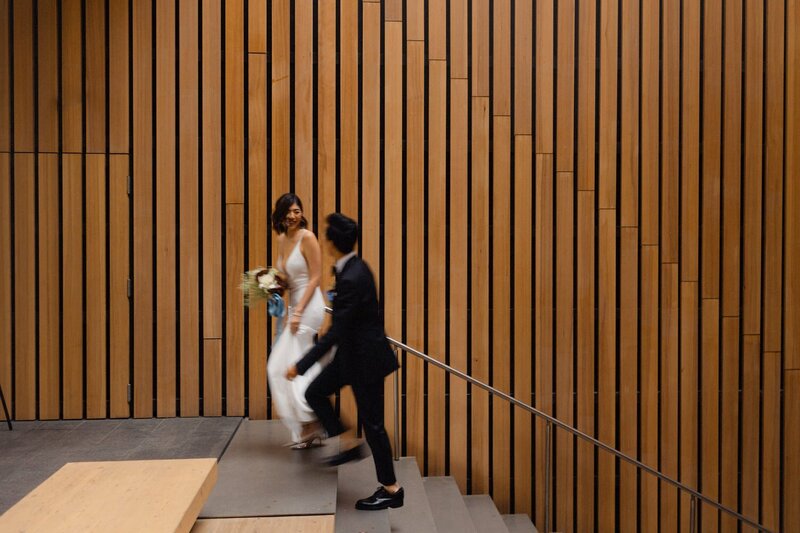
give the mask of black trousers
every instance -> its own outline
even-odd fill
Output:
[[[374,382],[351,384],[357,404],[359,419],[363,427],[366,440],[372,452],[378,481],[383,485],[393,485],[396,481],[393,464],[391,444],[384,426],[384,390],[383,379]],[[340,368],[334,359],[306,389],[306,399],[318,417],[329,437],[342,434],[345,430],[336,414],[328,397],[347,384],[342,377]]]

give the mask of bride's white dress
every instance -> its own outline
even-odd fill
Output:
[[[269,384],[273,399],[281,419],[291,432],[293,441],[297,442],[301,439],[302,425],[315,420],[316,416],[304,397],[306,389],[331,359],[333,354],[328,354],[312,366],[305,374],[290,381],[285,378],[286,371],[300,359],[314,344],[314,339],[324,320],[325,305],[321,290],[317,287],[305,308],[296,334],[292,334],[288,325],[288,319],[304,294],[309,281],[308,265],[300,249],[303,234],[282,265],[278,265],[288,278],[288,307],[283,328],[273,345],[268,361],[267,367]]]

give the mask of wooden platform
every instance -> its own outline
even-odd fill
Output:
[[[261,517],[251,518],[236,518],[202,519],[198,520],[191,533],[267,533],[271,532],[282,533],[334,533],[334,515],[317,515],[312,516]]]
[[[18,531],[51,533],[80,531],[85,532],[189,532],[217,479],[217,459],[177,459],[170,460],[90,462],[68,463],[36,488],[0,517],[0,531]]]

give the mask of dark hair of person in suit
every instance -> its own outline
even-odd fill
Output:
[[[346,216],[339,213],[332,213],[327,216],[326,220],[327,224],[326,235],[327,239],[333,243],[337,250],[344,254],[350,253],[354,247],[358,237],[358,224],[353,220]]]
[[[277,199],[271,218],[272,227],[278,234],[282,234],[287,231],[287,227],[285,221],[288,213],[292,206],[296,204],[302,212],[303,208],[301,199],[293,193],[285,193]],[[303,215],[299,226],[304,229],[308,227],[307,219]]]

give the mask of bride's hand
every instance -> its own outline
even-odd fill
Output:
[[[303,315],[297,313],[293,313],[290,318],[289,323],[289,327],[292,334],[294,335],[296,334],[301,323],[301,316]]]

